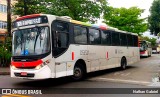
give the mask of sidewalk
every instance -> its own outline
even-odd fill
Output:
[[[10,75],[10,67],[0,67],[0,75]]]

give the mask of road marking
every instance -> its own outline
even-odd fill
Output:
[[[160,82],[157,82],[153,83],[147,86],[151,86],[154,87],[152,86],[156,87],[160,87]]]
[[[7,94],[9,95],[4,95],[1,97],[33,97],[31,96],[23,95],[11,94]]]
[[[127,76],[131,74],[130,72],[126,73],[121,72],[117,72],[113,74],[116,76],[118,75],[123,76]]]
[[[104,81],[117,82],[128,83],[133,84],[146,85],[150,85],[151,83],[152,82],[142,81],[129,80],[117,79],[107,78],[93,78],[88,80],[95,81]]]
[[[121,73],[119,72],[115,72],[114,75],[119,75]]]
[[[121,76],[127,76],[131,74],[132,73],[122,73]]]

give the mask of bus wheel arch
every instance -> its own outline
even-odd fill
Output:
[[[84,60],[82,59],[80,59],[76,61],[73,71],[73,75],[72,78],[76,81],[83,80],[85,77],[87,71],[86,66],[86,64]]]
[[[124,55],[121,59],[120,65],[122,70],[125,70],[127,65],[127,60],[125,56]]]

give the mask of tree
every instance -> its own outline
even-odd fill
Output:
[[[160,31],[160,17],[159,19],[160,15],[160,0],[154,0],[151,7],[150,8],[150,13],[151,13],[149,17],[148,18],[149,28],[152,34],[157,35]]]
[[[145,23],[145,20],[147,19],[144,19],[140,18],[140,16],[143,11],[143,10],[140,9],[136,7],[132,7],[128,9],[126,8],[116,8],[110,7],[108,12],[105,13],[104,16],[105,23],[109,25],[110,26],[117,28],[120,30],[122,30],[130,32],[137,33],[139,35],[141,35],[141,33],[147,30],[147,23]]]
[[[146,36],[142,36],[141,35],[140,40],[143,40],[151,42],[152,47],[155,47],[157,43],[156,42],[157,39],[155,38],[150,38]]]
[[[23,2],[27,0],[19,0],[18,1],[14,7],[14,14],[20,15],[21,16],[25,14],[24,10],[26,11],[27,9],[27,14],[41,13],[50,14],[61,16],[69,16],[74,19],[77,20],[87,22],[85,21],[95,22],[100,16],[104,10],[107,6],[107,4],[106,0],[98,0],[97,2],[90,0],[28,0],[25,2]],[[24,4],[25,6],[27,8],[24,8]]]
[[[13,14],[16,15],[22,16],[32,14],[40,13],[45,12],[46,6],[47,5],[42,4],[44,0],[17,0],[17,2],[14,6],[13,4]]]

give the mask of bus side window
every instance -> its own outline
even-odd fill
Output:
[[[127,37],[125,33],[120,33],[120,38],[121,46],[127,46]]]
[[[100,44],[101,43],[100,36],[100,31],[99,30],[90,28],[89,31],[89,36],[90,44]]]
[[[74,42],[76,43],[83,44],[87,44],[87,29],[85,27],[77,26],[78,25],[74,26]]]
[[[102,40],[102,44],[107,45],[111,45],[111,31],[109,30],[104,30],[106,31],[101,31]]]
[[[120,45],[120,41],[119,32],[117,32],[113,31],[112,34],[112,45],[115,46],[119,46]]]
[[[128,46],[133,46],[133,38],[131,34],[127,34],[127,36]]]
[[[138,36],[133,35],[133,43],[134,41],[133,46],[138,47]]]

